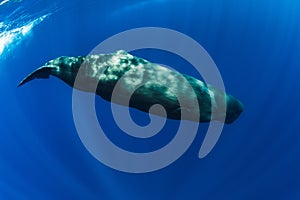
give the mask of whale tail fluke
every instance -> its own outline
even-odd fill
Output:
[[[24,78],[18,85],[17,87],[19,87],[28,82],[36,78],[41,78],[45,79],[49,78],[49,77],[52,73],[53,67],[48,66],[45,66],[41,67],[37,69]]]

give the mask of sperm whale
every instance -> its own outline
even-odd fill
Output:
[[[132,55],[122,50],[120,50],[114,53],[72,57],[64,56],[51,60],[41,67],[32,72],[19,83],[18,87],[36,78],[49,78],[50,75],[57,77],[72,87],[83,91],[96,93],[104,99],[119,104],[123,104],[120,99],[125,98],[130,98],[127,96],[131,94],[129,106],[148,113],[152,105],[159,104],[163,106],[166,110],[167,118],[179,120],[187,120],[200,122],[221,121],[229,124],[235,121],[243,111],[243,106],[241,102],[232,96],[221,91],[216,88],[193,77],[150,62],[146,60]],[[198,104],[195,105],[194,101],[190,100],[192,97],[192,92],[195,93]],[[112,98],[113,92],[118,85],[117,98]],[[186,102],[184,107],[180,105],[179,96]],[[183,82],[187,82],[192,90],[188,89]],[[181,112],[189,113],[182,118]],[[75,84],[75,80],[80,80],[81,84]],[[121,79],[123,84],[117,84]],[[158,112],[153,114],[161,115]],[[213,110],[215,111],[213,116]]]

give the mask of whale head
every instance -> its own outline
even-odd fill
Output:
[[[230,124],[234,122],[240,115],[243,112],[244,108],[243,104],[237,99],[231,96],[232,95],[227,95],[226,98],[226,105],[227,103],[225,123],[228,124]]]

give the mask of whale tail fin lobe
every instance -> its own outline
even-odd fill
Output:
[[[24,78],[18,85],[17,87],[19,87],[28,82],[36,78],[41,78],[45,79],[49,78],[49,77],[52,73],[53,67],[46,66],[42,66],[44,67],[41,67],[37,69]]]

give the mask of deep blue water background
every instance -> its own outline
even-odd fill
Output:
[[[243,1],[195,0],[101,1],[27,1],[11,2],[0,6],[2,20],[17,7],[21,6],[28,13],[54,12],[34,28],[29,36],[24,37],[22,42],[9,51],[3,51],[0,60],[0,89],[1,93],[0,106],[1,115],[0,120],[0,199],[172,199],[300,199],[300,149],[299,118],[300,87],[299,81],[300,67],[300,2],[295,0],[272,1],[245,0]],[[74,56],[88,54],[98,43],[115,34],[128,29],[147,26],[165,27],[179,31],[193,38],[205,48],[217,64],[228,92],[241,100],[246,110],[234,124],[226,125],[219,141],[211,153],[202,160],[197,157],[206,125],[202,125],[194,142],[185,154],[170,166],[155,172],[143,174],[129,174],[110,169],[93,158],[84,147],[76,133],[72,115],[72,89],[56,78],[34,81],[20,88],[15,88],[19,81],[26,75],[49,60],[62,55]],[[192,66],[182,66],[185,62],[179,59],[173,59],[165,52],[136,52],[149,60],[168,64],[180,71],[196,76]],[[97,110],[105,115],[110,116],[109,104],[97,97]],[[103,119],[113,135],[119,131],[111,119]],[[138,141],[121,141],[116,135],[110,137],[127,145]],[[147,119],[147,115],[136,113],[143,116]],[[167,130],[176,129],[169,126]],[[137,145],[138,149],[144,145]]]

